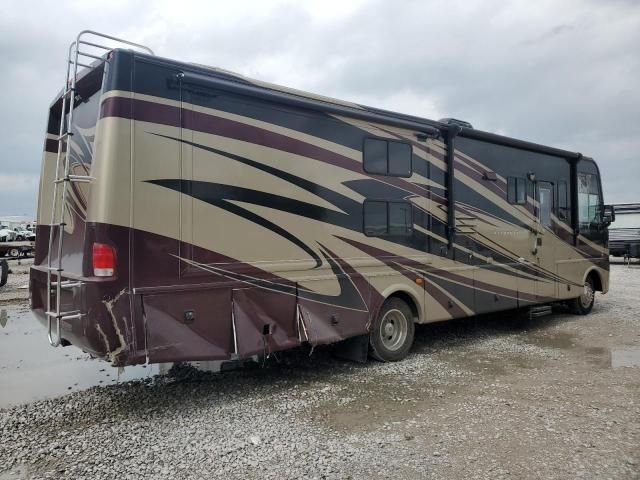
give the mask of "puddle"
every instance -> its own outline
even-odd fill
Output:
[[[73,346],[53,348],[49,345],[45,329],[25,306],[2,306],[0,310],[0,408],[56,397],[95,386],[103,386],[116,383],[148,378],[165,373],[171,368],[172,364],[157,364],[132,366],[119,369],[102,360],[93,359],[87,354]],[[194,365],[203,370],[220,371],[220,362],[194,362]]]
[[[640,347],[631,348],[615,350],[611,350],[611,368],[634,367],[640,367]]]
[[[551,348],[563,350],[569,350],[576,347],[576,338],[574,334],[566,332],[550,331],[543,331],[541,332],[536,332],[528,337],[528,341],[544,348]]]

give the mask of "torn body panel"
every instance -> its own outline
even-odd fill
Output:
[[[300,342],[296,319],[296,296],[254,288],[233,289],[233,316],[236,335],[237,354],[242,358],[256,354],[263,354],[267,355],[272,352],[283,350],[297,346]]]

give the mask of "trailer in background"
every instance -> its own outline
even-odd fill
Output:
[[[626,261],[633,258],[640,259],[640,203],[632,204],[620,204],[614,205],[616,218],[614,227],[609,228],[609,245],[610,255],[617,257],[623,257]]]
[[[28,256],[32,255],[35,250],[35,241],[13,241],[11,242],[0,242],[0,257],[7,257],[16,258]]]

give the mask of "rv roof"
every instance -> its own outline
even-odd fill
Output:
[[[579,153],[547,146],[483,131],[472,128],[468,122],[443,122],[358,104],[250,78],[225,69],[194,63],[182,62],[128,49],[114,49],[113,51],[121,51],[156,63],[167,64],[184,71],[184,75],[194,83],[213,84],[220,88],[252,96],[267,97],[274,101],[293,104],[306,108],[373,121],[387,122],[401,126],[431,133],[438,132],[449,132],[457,128],[455,134],[460,136],[546,154],[570,160],[577,160],[584,157]],[[98,65],[102,61],[96,61],[93,65]],[[83,76],[90,72],[85,70]]]
[[[316,110],[327,110],[333,113],[377,120],[383,119],[399,121],[416,129],[437,129],[441,131],[447,131],[453,127],[459,127],[458,135],[522,149],[546,154],[572,160],[583,158],[591,160],[579,153],[520,140],[475,129],[467,122],[459,121],[436,121],[411,115],[376,108],[341,100],[251,78],[225,69],[194,63],[188,63],[145,54],[135,51],[134,55],[147,58],[151,61],[170,64],[175,67],[185,69],[185,74],[189,73],[191,80],[200,83],[215,83],[219,87],[232,87],[226,82],[232,82],[236,85],[229,89],[251,95],[270,96],[276,101],[283,101],[295,99],[295,103]]]

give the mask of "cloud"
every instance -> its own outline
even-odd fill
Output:
[[[640,90],[635,86],[640,75],[640,9],[637,2],[606,2],[567,0],[561,7],[549,0],[504,2],[493,0],[454,2],[438,1],[327,1],[183,2],[180,8],[168,0],[144,4],[122,0],[105,3],[96,1],[43,3],[32,8],[28,16],[9,6],[0,7],[0,56],[5,62],[0,88],[4,95],[0,134],[3,150],[0,174],[38,176],[48,104],[62,85],[67,47],[75,32],[86,27],[148,44],[161,56],[217,66],[265,80],[378,107],[434,118],[449,116],[467,120],[478,128],[581,152],[598,159],[603,174],[605,195],[608,202],[637,201],[638,187],[629,179],[640,178],[640,115]],[[37,184],[31,183],[9,203],[4,192],[0,198],[0,213],[21,213],[35,210]]]

